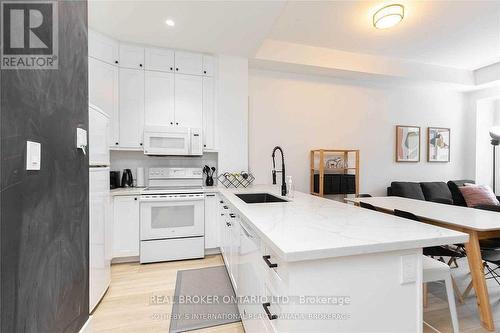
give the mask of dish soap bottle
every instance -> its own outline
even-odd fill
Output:
[[[295,189],[292,181],[292,177],[291,176],[287,176],[287,195],[289,198],[293,198],[294,197],[294,193]]]

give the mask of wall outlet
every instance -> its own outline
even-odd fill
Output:
[[[417,273],[418,259],[416,255],[405,255],[401,256],[401,284],[405,284],[412,283],[416,282],[417,277]]]

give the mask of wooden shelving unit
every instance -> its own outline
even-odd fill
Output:
[[[325,172],[334,174],[355,175],[355,194],[359,195],[359,168],[360,154],[359,150],[326,149],[317,149],[315,150],[311,150],[310,155],[310,193],[317,196],[324,197],[325,194],[324,187]],[[326,162],[336,158],[341,158],[344,164],[344,167],[330,167],[326,166]],[[315,174],[319,174],[319,191],[316,192],[314,188],[314,182]],[[344,194],[345,197],[348,194]]]

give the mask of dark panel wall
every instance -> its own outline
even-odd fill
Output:
[[[0,236],[1,332],[78,332],[88,317],[88,158],[75,148],[76,127],[88,128],[87,39],[87,1],[60,1],[58,5],[59,15],[59,70],[1,70],[0,126],[0,215]],[[26,139],[42,143],[41,171],[25,171]]]

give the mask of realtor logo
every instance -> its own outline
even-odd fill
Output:
[[[2,48],[1,53],[1,69],[58,69],[58,42],[57,1],[2,1],[1,6],[1,44]]]

